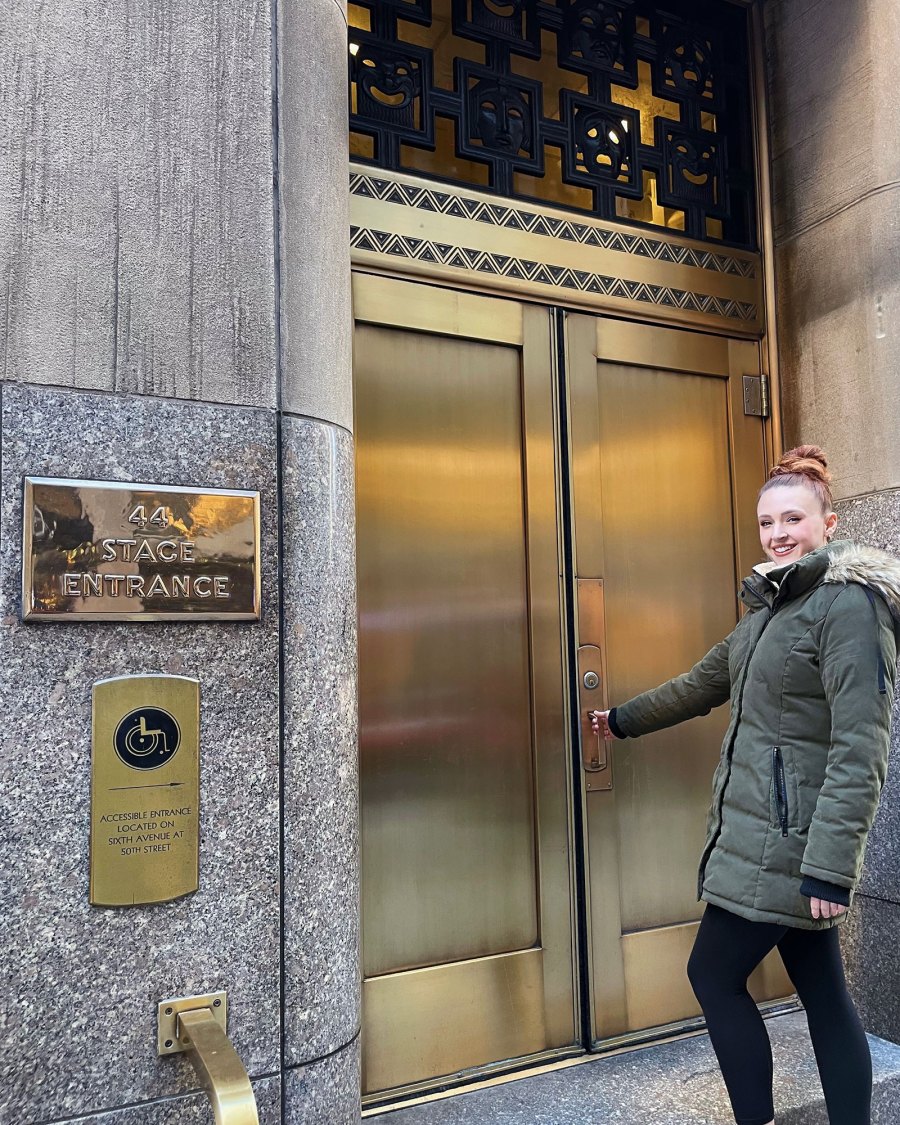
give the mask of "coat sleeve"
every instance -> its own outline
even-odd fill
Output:
[[[876,812],[887,769],[893,688],[897,650],[890,610],[879,596],[870,606],[864,588],[852,582],[833,601],[822,625],[819,655],[820,674],[831,713],[831,736],[825,779],[818,796],[801,865],[801,874],[853,890],[859,878],[866,840]],[[879,689],[878,645],[884,661],[884,692]]]
[[[730,695],[729,648],[734,632],[716,645],[689,671],[637,696],[615,708],[615,722],[617,730],[626,737],[637,737],[707,713],[713,708],[727,701]]]

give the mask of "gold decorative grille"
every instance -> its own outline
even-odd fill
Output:
[[[479,188],[509,197],[533,199],[610,219],[665,227],[697,238],[750,247],[755,243],[746,12],[719,0],[675,0],[664,8],[629,0],[555,0],[360,0],[348,5],[352,157],[357,161]]]

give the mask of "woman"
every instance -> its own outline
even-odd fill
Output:
[[[776,946],[805,1008],[831,1125],[869,1125],[872,1075],[868,1044],[844,981],[836,925],[843,920],[859,877],[867,834],[873,821],[886,770],[900,609],[900,562],[884,552],[833,539],[836,523],[825,455],[816,446],[801,446],[786,453],[758,494],[760,543],[767,558],[742,585],[740,596],[747,611],[734,630],[687,673],[592,718],[594,731],[608,738],[637,737],[699,715],[730,699],[730,720],[715,775],[697,893],[707,903],[688,966],[689,980],[702,1007],[738,1125],[773,1125],[772,1056],[765,1025],[745,985],[752,970]]]

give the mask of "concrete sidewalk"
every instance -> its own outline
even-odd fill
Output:
[[[374,1119],[388,1125],[609,1125],[734,1125],[729,1103],[708,1037],[704,1035],[655,1045],[610,1057],[600,1057],[574,1066],[416,1106],[398,1109]],[[775,1100],[777,1125],[827,1125],[827,1117],[805,1018],[803,1012],[777,1016],[767,1021],[775,1063]],[[900,1046],[870,1036],[875,1084],[872,1125],[900,1125]]]

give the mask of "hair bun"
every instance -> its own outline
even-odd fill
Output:
[[[826,455],[820,447],[813,445],[802,445],[785,452],[777,464],[769,473],[769,479],[788,474],[799,474],[828,485],[831,480],[831,474],[828,470]]]

